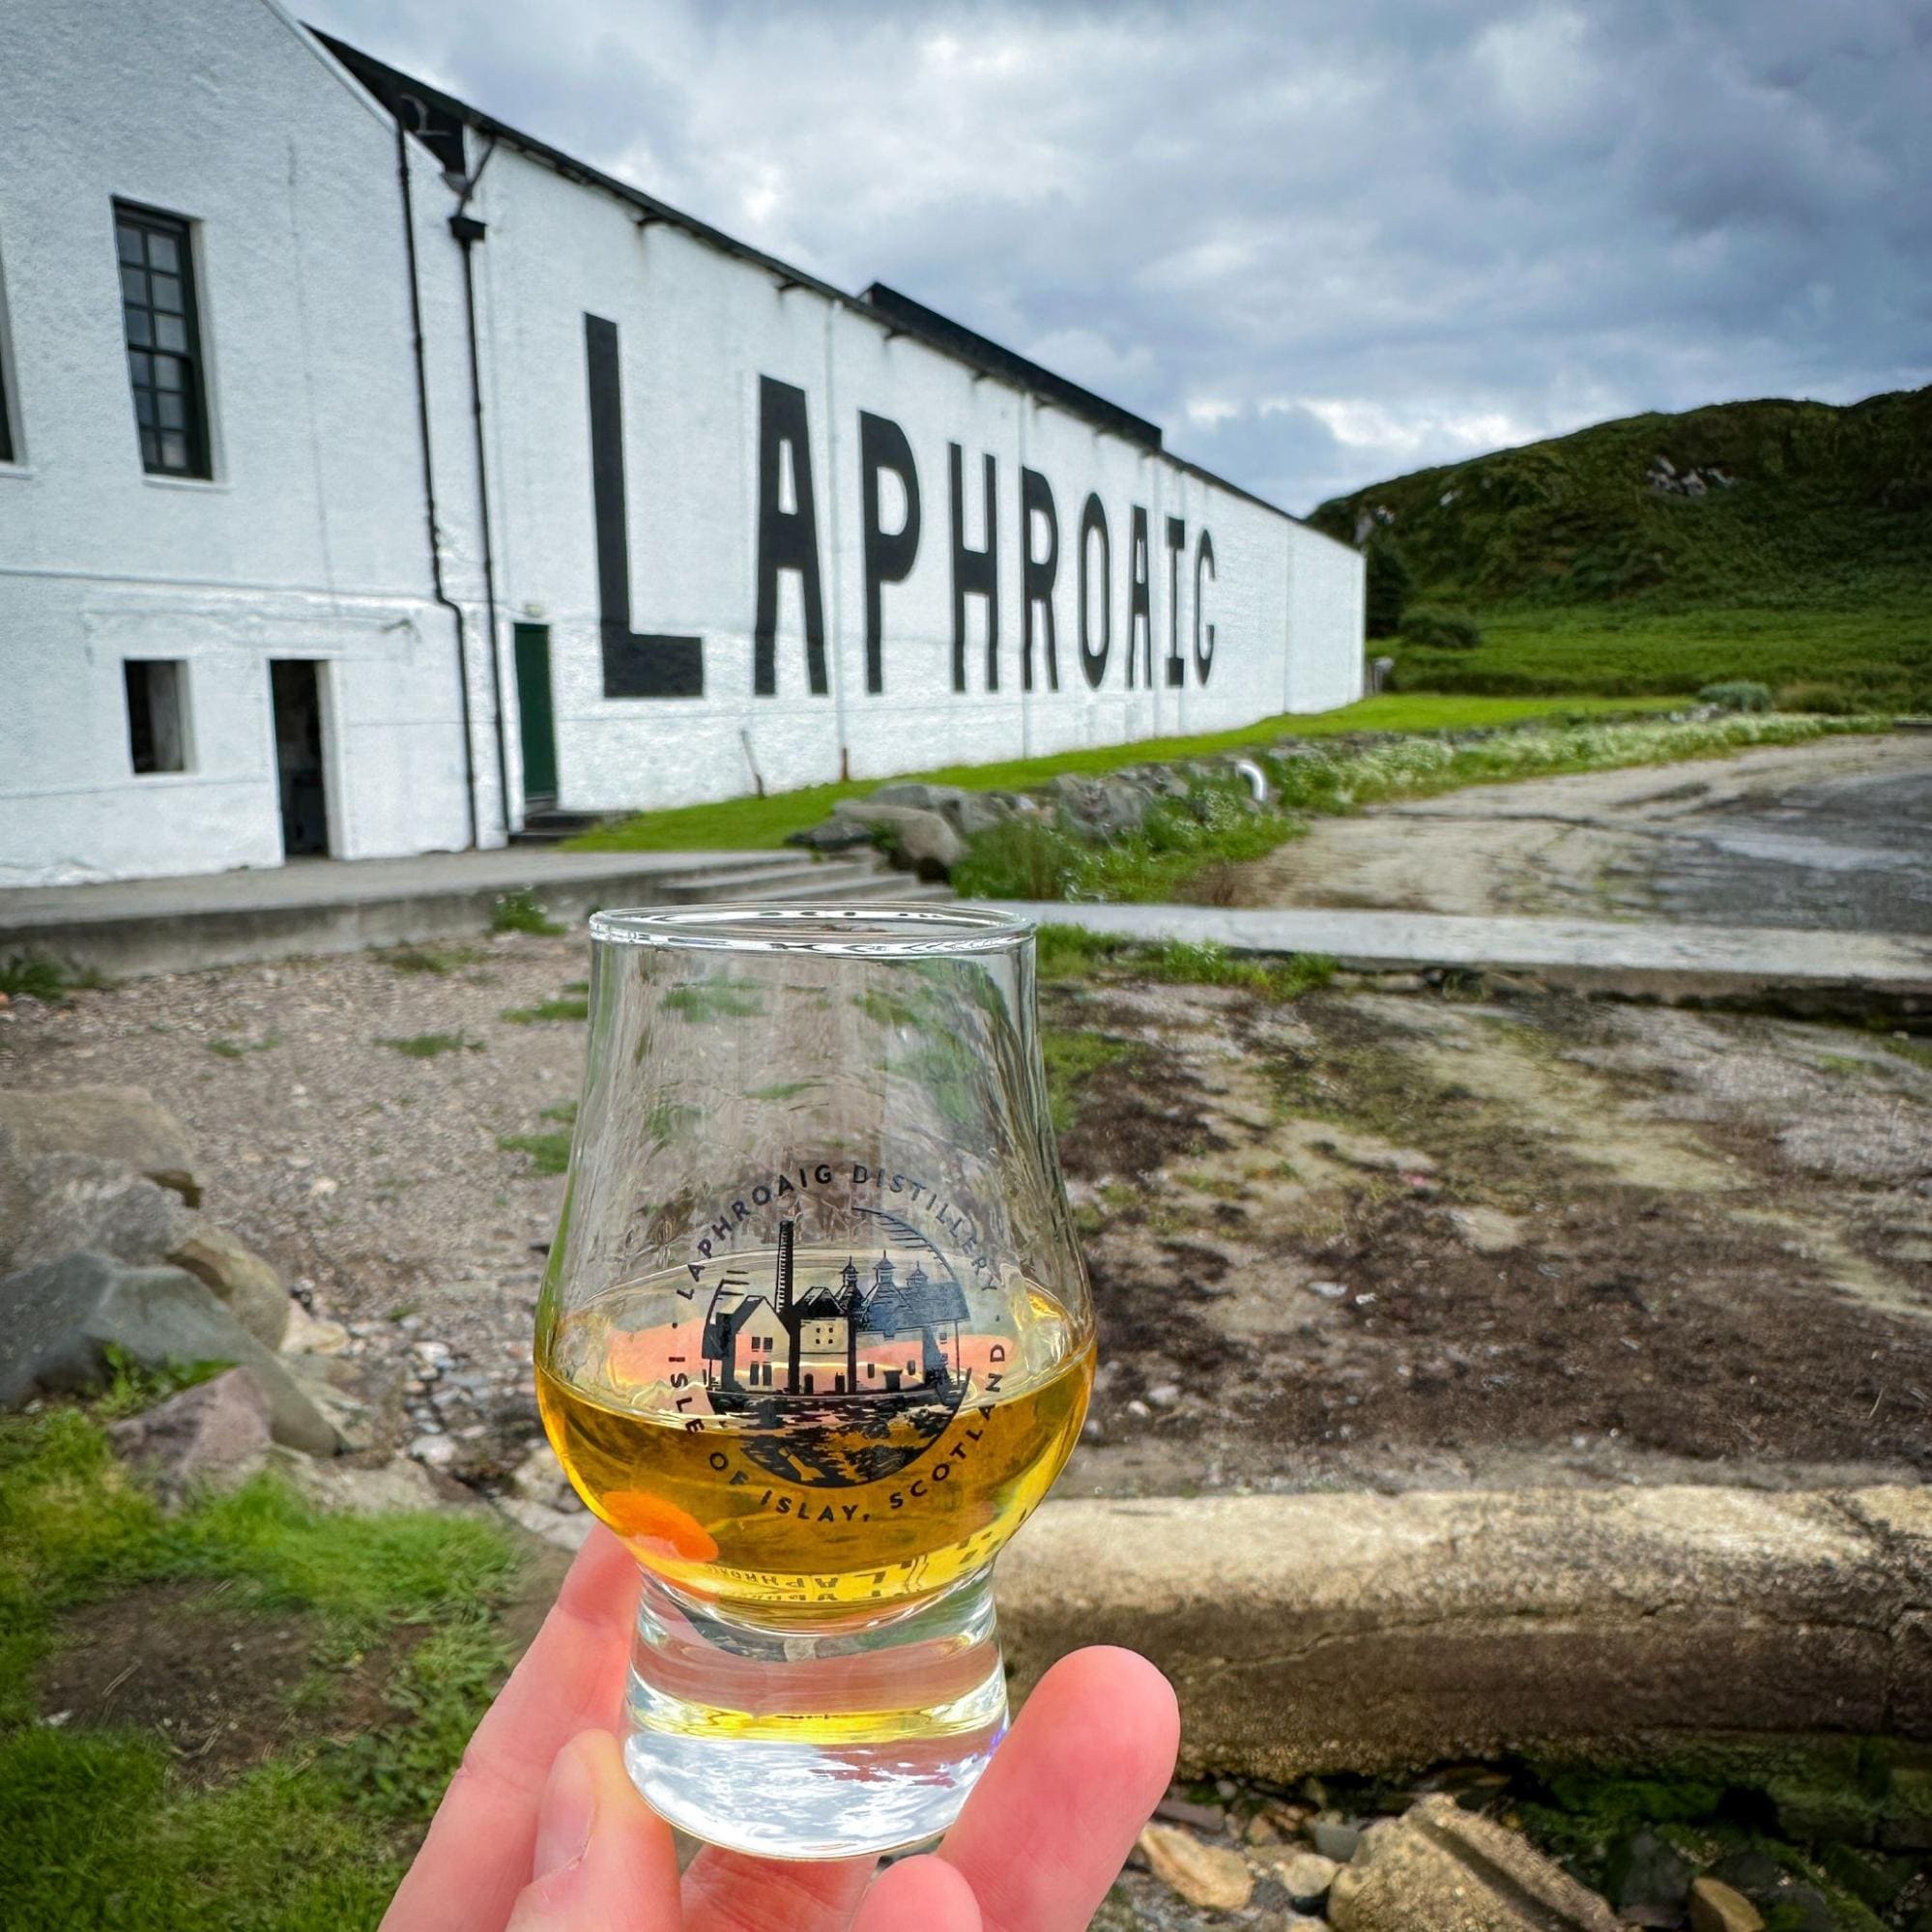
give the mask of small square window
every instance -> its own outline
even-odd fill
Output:
[[[135,775],[186,771],[190,765],[186,665],[182,661],[129,659],[124,662],[130,761]]]

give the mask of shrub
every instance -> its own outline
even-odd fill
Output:
[[[969,838],[967,855],[954,868],[952,883],[964,897],[1038,901],[1062,898],[1080,867],[1082,851],[1078,842],[1042,815],[1012,817]]]
[[[1419,607],[1408,612],[1402,620],[1401,637],[1407,645],[1432,649],[1471,650],[1479,648],[1483,642],[1481,630],[1473,618],[1464,613],[1430,607]]]
[[[1785,684],[1777,691],[1776,707],[1781,711],[1850,717],[1882,706],[1864,701],[1842,685],[1824,681],[1807,680]]]
[[[1753,680],[1736,679],[1706,685],[1696,694],[1701,703],[1739,712],[1769,712],[1773,708],[1772,693],[1766,684]]]
[[[517,932],[540,936],[561,935],[566,928],[548,917],[546,909],[528,888],[520,888],[499,896],[492,919],[492,931],[500,934]]]
[[[1369,638],[1392,637],[1401,631],[1403,613],[1414,591],[1414,577],[1394,540],[1381,535],[1370,541],[1366,555],[1365,626]]]

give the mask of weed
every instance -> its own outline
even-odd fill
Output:
[[[567,1171],[571,1136],[566,1130],[533,1134],[498,1136],[497,1145],[501,1150],[523,1152],[530,1157],[531,1165],[528,1170],[532,1175],[556,1175]]]
[[[564,984],[562,990],[565,995],[588,995],[590,983],[586,980],[575,980]]]
[[[725,976],[674,988],[662,1000],[664,1010],[678,1013],[690,1024],[754,1016],[763,1011],[763,993],[757,982],[735,982]]]
[[[559,936],[566,929],[550,919],[544,908],[527,887],[498,896],[490,926],[495,933],[521,933],[539,936]]]
[[[1138,1050],[1131,1044],[1092,1030],[1077,1030],[1049,1025],[1042,1029],[1041,1038],[1053,1125],[1058,1134],[1070,1131],[1079,1112],[1082,1086],[1099,1071],[1132,1056]]]
[[[120,1344],[109,1342],[102,1348],[109,1378],[105,1389],[89,1406],[93,1414],[110,1422],[133,1415],[175,1394],[214,1377],[233,1365],[225,1360],[199,1360],[187,1363],[171,1357],[156,1368],[141,1364]]]
[[[281,1035],[272,1032],[253,1041],[227,1036],[214,1036],[207,1043],[207,1050],[218,1057],[239,1061],[251,1053],[262,1053],[274,1050],[281,1044]]]
[[[470,1039],[464,1032],[431,1032],[411,1036],[383,1038],[380,1043],[408,1057],[423,1059],[434,1058],[444,1053],[460,1051],[480,1052],[484,1050],[484,1042]]]
[[[574,1125],[578,1112],[579,1103],[575,1100],[568,1100],[541,1110],[540,1118],[558,1121],[567,1125]]]
[[[1730,711],[1761,713],[1773,709],[1773,695],[1767,684],[1751,679],[1729,679],[1703,686],[1696,694],[1700,702]]]
[[[443,947],[405,946],[381,955],[385,963],[397,972],[446,976],[460,967],[476,964],[488,957],[484,949],[473,946],[457,945]]]
[[[750,1091],[748,1098],[764,1101],[784,1101],[820,1084],[817,1081],[801,1081],[777,1082]]]
[[[505,1023],[523,1025],[540,1023],[561,1022],[586,1022],[589,1016],[588,1001],[582,997],[560,996],[543,1000],[533,1006],[505,1009],[499,1017]]]
[[[1172,941],[1145,945],[1069,925],[1046,923],[1037,930],[1036,942],[1042,979],[1066,980],[1091,976],[1096,970],[1149,982],[1240,987],[1283,1001],[1327,985],[1336,970],[1335,962],[1322,954],[1292,955],[1277,960],[1248,959],[1234,955],[1217,942]]]

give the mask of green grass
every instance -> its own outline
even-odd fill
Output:
[[[567,1170],[571,1135],[567,1129],[531,1134],[498,1136],[497,1145],[501,1150],[526,1153],[530,1158],[530,1173],[536,1175],[562,1174]]]
[[[499,934],[521,933],[541,936],[557,936],[565,931],[564,926],[550,919],[545,909],[528,888],[501,895],[496,902],[491,924],[492,931]]]
[[[1142,982],[1240,987],[1277,1000],[1289,1000],[1328,984],[1336,970],[1336,963],[1325,955],[1306,954],[1270,962],[1246,959],[1212,941],[1169,941],[1146,945],[1069,925],[1049,922],[1037,928],[1036,944],[1039,975],[1047,983],[1083,980],[1112,972]]]
[[[1070,1131],[1078,1115],[1082,1086],[1099,1071],[1132,1056],[1138,1051],[1132,1044],[1090,1029],[1073,1029],[1048,1025],[1042,1028],[1041,1041],[1048,1084],[1051,1117],[1056,1134]]]
[[[116,1464],[94,1419],[64,1405],[31,1417],[0,1419],[0,1914],[11,1932],[112,1926],[126,1932],[339,1932],[375,1925],[473,1726],[500,1683],[507,1660],[492,1618],[515,1572],[512,1547],[489,1521],[451,1513],[325,1516],[309,1509],[274,1475],[166,1518]],[[292,1708],[326,1710],[332,1685],[376,1645],[412,1625],[427,1630],[382,1684],[388,1716],[346,1740],[302,1736],[258,1768],[199,1788],[180,1773],[162,1734],[40,1724],[33,1674],[69,1610],[144,1585],[187,1579],[222,1586],[223,1612],[300,1618],[311,1637],[311,1675]]]
[[[1310,715],[1283,714],[1235,731],[1082,749],[1036,759],[981,765],[946,766],[904,777],[980,790],[1019,790],[1041,785],[1059,774],[1099,775],[1142,764],[1189,759],[1265,746],[1285,737],[1320,738],[1352,732],[1434,732],[1511,724],[1572,712],[1584,715],[1647,707],[1643,702],[1587,699],[1560,704],[1519,698],[1438,697],[1407,694],[1369,699],[1337,710]],[[781,846],[788,835],[822,822],[840,799],[866,795],[891,780],[879,779],[835,784],[643,814],[569,840],[569,849],[606,851],[761,850]]]
[[[383,1038],[380,1042],[406,1057],[428,1059],[448,1053],[461,1051],[479,1052],[485,1050],[482,1042],[470,1039],[465,1033],[438,1031],[410,1036]]]
[[[559,996],[543,1000],[533,1006],[505,1009],[499,1017],[504,1021],[516,1025],[557,1022],[586,1022],[589,1016],[588,1000],[581,996]]]
[[[1424,650],[1395,643],[1397,686],[1406,689],[1559,698],[1595,694],[1668,693],[1690,698],[1708,685],[1747,679],[1768,684],[1785,709],[1932,711],[1932,587],[1924,595],[1875,599],[1846,610],[1719,607],[1662,612],[1641,604],[1569,609],[1523,607],[1490,609],[1483,618],[1484,643],[1473,651]]]
[[[72,990],[99,990],[108,983],[96,968],[76,968],[39,951],[12,955],[0,963],[0,993],[12,997],[28,996],[49,1003],[60,1003]]]

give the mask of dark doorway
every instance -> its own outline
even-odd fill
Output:
[[[523,775],[523,788],[526,811],[550,808],[556,804],[558,787],[548,626],[518,622],[513,629]]]
[[[285,857],[329,853],[328,816],[323,759],[321,699],[316,663],[308,660],[274,661],[270,664],[281,822]]]

